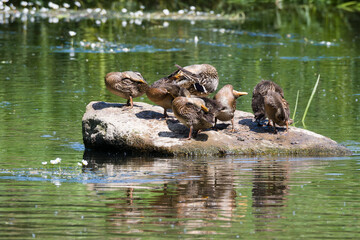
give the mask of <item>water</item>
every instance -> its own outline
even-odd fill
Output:
[[[260,18],[248,18],[244,23],[228,21],[173,21],[147,20],[137,21],[110,19],[100,24],[93,20],[68,21],[62,18],[58,23],[51,23],[46,19],[36,18],[34,22],[17,19],[0,24],[0,236],[4,239],[50,238],[54,239],[75,238],[97,239],[102,238],[210,238],[233,239],[355,238],[358,234],[360,191],[358,184],[360,165],[359,151],[360,73],[359,31],[335,14],[326,23],[313,17],[311,22],[294,21],[296,14],[275,19],[271,15]],[[295,104],[297,91],[301,92],[295,118],[296,126],[304,127],[300,121],[318,74],[321,80],[306,120],[306,128],[329,137],[350,148],[356,155],[349,157],[319,158],[249,158],[244,157],[179,159],[175,158],[136,158],[120,155],[85,151],[82,143],[81,120],[86,105],[91,101],[125,102],[107,91],[102,80],[108,71],[138,70],[151,83],[173,71],[175,63],[184,66],[197,63],[209,63],[217,67],[220,77],[220,87],[229,83],[239,90],[251,93],[257,82],[264,78],[274,80],[282,86],[292,111]],[[238,109],[251,112],[251,94],[238,100]],[[60,165],[50,165],[50,160],[62,158]],[[87,166],[78,166],[82,159],[89,161]],[[134,100],[151,102],[144,96]],[[76,31],[76,36],[70,36],[69,31]]]

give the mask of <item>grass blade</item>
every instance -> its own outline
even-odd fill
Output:
[[[311,95],[307,104],[302,120],[302,122],[304,126],[305,127],[306,127],[305,124],[305,119],[309,108],[312,100],[315,94],[320,78],[320,74],[319,74],[316,82]]]
[[[297,94],[295,105],[293,114],[292,118],[295,124],[295,117],[297,109],[299,95],[299,91],[298,89]]]

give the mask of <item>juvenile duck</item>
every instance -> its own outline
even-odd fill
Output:
[[[167,109],[171,109],[172,107],[172,102],[174,99],[174,97],[180,96],[179,94],[180,88],[174,81],[169,79],[165,77],[155,82],[151,85],[150,86],[146,92],[147,97],[153,102],[158,105],[164,108],[164,118],[168,118]]]
[[[186,89],[185,96],[180,96],[175,98],[172,103],[172,107],[175,117],[183,124],[189,128],[189,134],[187,140],[190,140],[192,136],[192,132],[195,131],[195,137],[200,130],[210,128],[214,125],[214,113],[210,112],[208,108],[205,106],[205,102],[203,99],[195,97],[190,97],[190,94]]]
[[[282,126],[286,125],[286,131],[288,131],[288,125],[292,123],[292,121],[290,118],[290,111],[288,102],[280,95],[280,93],[272,91],[270,91],[265,95],[264,100],[265,115],[269,118],[269,124],[271,120],[273,123],[274,133],[277,133],[276,126],[275,124]]]
[[[191,95],[206,96],[216,90],[219,82],[218,74],[216,68],[211,65],[207,64],[197,64],[183,67],[178,65],[174,65],[178,68],[175,72],[168,76],[169,79],[174,81],[180,86],[185,88],[189,91]]]
[[[249,94],[246,92],[239,92],[233,89],[233,85],[227,84],[219,90],[217,94],[214,96],[214,100],[215,100],[220,104],[221,108],[217,114],[216,114],[214,127],[216,128],[216,124],[217,120],[226,121],[227,121],[231,120],[232,126],[231,132],[235,132],[234,123],[234,113],[236,109],[236,101],[238,97]]]
[[[108,90],[112,93],[122,98],[127,99],[127,104],[131,109],[133,106],[133,98],[139,97],[139,96],[143,95],[148,88],[148,84],[139,72],[126,71],[124,72],[112,72],[108,73],[105,77],[105,84]]]
[[[280,86],[273,82],[268,80],[262,80],[262,81],[258,83],[255,87],[253,91],[252,102],[252,109],[256,120],[259,126],[261,121],[265,119],[265,115],[264,98],[270,90],[271,91],[278,92],[283,99],[284,95],[283,91]]]

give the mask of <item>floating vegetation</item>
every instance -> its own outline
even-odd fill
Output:
[[[0,180],[28,181],[49,182],[58,187],[65,183],[75,183],[90,184],[94,183],[99,184],[116,184],[117,186],[126,185],[136,185],[144,183],[153,183],[167,181],[175,181],[174,176],[185,174],[182,172],[159,173],[157,169],[153,171],[148,169],[138,170],[127,169],[125,168],[120,171],[113,172],[113,171],[108,172],[103,168],[97,169],[93,169],[94,166],[89,163],[88,161],[83,159],[81,162],[77,162],[75,166],[71,167],[68,166],[59,168],[60,162],[56,164],[49,164],[47,161],[41,162],[42,167],[36,168],[3,169],[0,169]]]
[[[207,20],[211,19],[222,20],[237,19],[245,17],[243,15],[225,16],[220,14],[216,14],[212,11],[207,12],[197,11],[194,6],[190,6],[190,9],[181,9],[177,11],[171,12],[167,9],[163,9],[162,11],[152,12],[144,12],[145,7],[142,4],[139,9],[135,11],[131,11],[123,7],[120,11],[107,10],[103,8],[84,8],[79,1],[73,2],[72,7],[69,3],[64,3],[61,5],[51,2],[46,5],[40,1],[30,2],[22,1],[18,9],[15,5],[6,1],[0,1],[0,24],[12,22],[15,19],[20,19],[24,22],[30,21],[33,22],[37,18],[41,18],[43,19],[48,18],[49,23],[57,23],[63,19],[71,20],[90,19],[95,19],[97,24],[99,25],[105,22],[107,18],[128,19],[162,19],[175,20],[179,19],[184,20]]]
[[[81,41],[78,43],[72,43],[68,45],[52,47],[53,52],[68,53],[116,53],[139,52],[146,52],[150,53],[157,52],[170,52],[181,51],[184,49],[178,48],[171,48],[167,49],[161,48],[157,48],[151,45],[145,44],[141,45],[125,44],[105,41],[104,39],[99,39],[101,40],[97,42]]]

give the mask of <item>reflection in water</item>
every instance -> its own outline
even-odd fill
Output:
[[[110,154],[104,155],[94,152],[86,152],[84,158],[88,160],[95,171],[99,171],[103,174],[111,177],[112,183],[95,183],[88,186],[95,192],[117,191],[122,188],[120,196],[106,200],[107,206],[112,209],[106,220],[113,226],[123,226],[136,223],[133,227],[140,226],[149,220],[149,207],[153,211],[150,217],[152,223],[157,225],[168,224],[186,229],[187,233],[196,234],[209,234],[216,233],[218,227],[233,227],[233,221],[245,218],[248,214],[248,203],[252,191],[252,212],[256,219],[273,219],[282,218],[283,210],[286,206],[286,197],[289,192],[289,161],[266,160],[252,161],[246,164],[237,162],[232,159],[222,159],[214,161],[207,159],[190,160],[186,159],[154,159],[138,158],[129,160],[122,155]],[[239,186],[248,181],[252,181],[251,192],[243,192]],[[264,231],[263,220],[255,220],[255,229],[259,226],[259,231]],[[245,175],[236,168],[245,170],[249,167],[253,168],[251,172]],[[151,177],[151,182],[147,183]]]
[[[234,163],[230,160],[224,160],[220,164],[203,159],[196,162],[188,159],[134,159],[130,161],[112,154],[106,157],[92,153],[84,157],[90,162],[96,171],[100,171],[115,178],[121,177],[123,181],[126,175],[131,175],[131,180],[114,183],[96,183],[88,186],[95,191],[108,191],[122,189],[121,197],[107,199],[112,202],[107,205],[111,210],[107,220],[113,226],[123,226],[136,223],[141,225],[148,221],[149,207],[154,211],[151,217],[156,224],[170,224],[181,227],[191,234],[210,234],[216,232],[216,228],[223,227],[231,227],[231,221],[235,214],[236,206],[246,207],[247,203],[246,196],[237,197],[235,188],[237,179]],[[157,179],[152,178],[151,184],[145,184],[148,178],[154,174],[162,176]],[[147,189],[146,196],[143,196],[143,189]],[[205,231],[200,229],[210,229]],[[152,206],[143,206],[148,204]],[[245,212],[240,214],[244,216]]]
[[[358,211],[353,211],[359,208],[358,187],[359,156],[352,157],[317,159],[270,159],[198,158],[192,159],[136,158],[125,157],[121,154],[98,154],[94,152],[86,152],[84,158],[90,162],[88,166],[81,168],[62,167],[58,169],[47,169],[43,168],[4,170],[0,170],[0,220],[8,230],[19,234],[19,239],[27,239],[30,230],[32,235],[47,238],[54,236],[70,236],[115,238],[119,235],[134,238],[159,237],[172,238],[187,235],[208,239],[219,237],[227,239],[235,238],[270,239],[280,232],[284,238],[291,239],[296,238],[300,232],[306,238],[347,238],[353,238],[359,230],[355,220],[359,218]],[[12,238],[12,233],[0,236]],[[309,223],[313,225],[309,228],[303,228]],[[25,224],[30,227],[24,229]]]
[[[253,180],[252,197],[253,201],[252,205],[253,213],[256,219],[255,226],[255,231],[274,231],[274,229],[270,227],[264,226],[268,222],[274,221],[274,219],[282,218],[286,206],[287,196],[289,193],[290,187],[288,186],[289,178],[289,161],[263,160],[259,160],[253,169]]]

